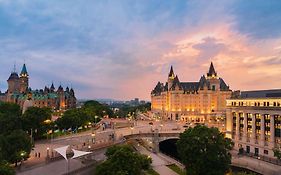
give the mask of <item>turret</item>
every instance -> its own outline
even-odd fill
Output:
[[[207,74],[207,78],[210,84],[210,86],[211,90],[216,91],[216,90],[220,90],[220,81],[218,75],[217,77],[217,72],[216,72],[212,62],[211,63],[209,70]]]
[[[75,98],[75,93],[72,87],[70,90],[70,93],[73,98],[74,96]]]
[[[21,71],[20,76],[20,92],[22,93],[26,93],[28,89],[29,83],[29,76],[27,70],[26,65],[24,64]]]
[[[217,78],[217,74],[215,70],[212,62],[211,63],[209,70],[207,74],[207,78]]]
[[[53,82],[52,83],[52,84],[50,88],[50,92],[54,92],[55,90],[55,88]]]
[[[60,93],[62,93],[64,90],[62,86],[60,85],[58,88],[57,92]]]
[[[12,73],[10,75],[7,81],[8,85],[8,93],[10,93],[19,92],[20,88],[19,84],[20,82],[20,80],[17,71],[16,73],[16,68],[14,64],[14,69]]]
[[[169,91],[171,87],[172,87],[174,79],[175,79],[175,75],[173,69],[173,68],[171,65],[170,71],[168,77],[168,89]]]

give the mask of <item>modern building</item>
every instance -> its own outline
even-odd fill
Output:
[[[227,100],[227,109],[226,132],[226,136],[233,139],[235,144],[233,149],[239,150],[243,149],[246,153],[257,156],[264,156],[268,157],[273,158],[274,156],[272,149],[281,144],[281,89],[277,90],[248,91],[233,93],[236,95],[231,98]]]
[[[26,100],[31,100],[33,106],[42,107],[48,107],[54,110],[58,110],[63,111],[72,108],[76,108],[76,100],[75,93],[73,89],[68,87],[64,90],[62,86],[59,86],[57,90],[55,88],[53,82],[51,87],[47,87],[46,85],[44,89],[36,90],[32,90],[29,86],[29,75],[27,71],[26,65],[24,64],[21,71],[20,75],[14,70],[11,74],[7,81],[8,85],[7,91],[3,93],[0,92],[0,101],[18,103],[23,109]]]
[[[165,83],[158,82],[154,89],[152,90],[151,95],[151,101],[152,113],[162,119],[167,120],[183,120],[187,122],[191,122],[204,123],[207,121],[216,120],[219,118],[225,118],[226,106],[226,99],[231,97],[232,92],[229,87],[222,78],[218,76],[212,62],[209,69],[208,74],[202,76],[198,82],[181,82],[178,76],[174,74],[173,67],[171,67],[167,82]]]

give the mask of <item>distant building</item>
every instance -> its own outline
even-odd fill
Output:
[[[226,136],[232,139],[235,143],[234,147],[236,150],[243,149],[247,154],[251,154],[257,156],[264,156],[268,157],[273,158],[274,156],[272,149],[276,146],[280,146],[281,142],[281,89],[276,90],[248,91],[236,93],[232,98],[227,100],[227,108],[226,131]]]
[[[53,82],[50,88],[45,86],[45,89],[36,90],[32,90],[29,86],[29,75],[27,71],[26,65],[24,63],[21,72],[19,76],[15,69],[9,77],[7,81],[8,85],[8,90],[4,93],[0,93],[0,101],[18,103],[23,109],[25,103],[28,99],[32,100],[32,105],[39,107],[48,107],[54,110],[59,110],[61,111],[76,107],[76,99],[74,90],[71,88],[70,90],[68,87],[64,90],[62,86],[59,86],[57,90],[55,88]]]
[[[167,82],[165,83],[158,82],[154,89],[152,90],[151,95],[151,102],[152,112],[156,115],[165,120],[183,120],[189,122],[198,122],[203,123],[207,120],[209,121],[218,117],[225,117],[226,103],[226,99],[230,97],[232,92],[229,87],[224,81],[223,79],[218,76],[214,68],[213,63],[211,63],[207,76],[203,75],[198,82],[181,82],[178,77],[178,76],[174,74],[173,67],[171,67]]]

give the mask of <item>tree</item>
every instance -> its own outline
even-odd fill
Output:
[[[10,134],[6,136],[6,139],[2,145],[0,145],[0,150],[1,150],[7,153],[4,154],[4,160],[6,160],[10,163],[14,163],[16,164],[22,160],[26,160],[28,158],[31,151],[31,147],[32,147],[29,135],[24,132],[25,131],[19,130],[15,130]]]
[[[229,152],[233,146],[233,142],[229,139],[224,137],[224,135],[216,128],[209,128],[205,126],[198,125],[193,128],[186,129],[184,133],[180,134],[180,138],[177,144],[177,149],[179,154],[182,161],[186,167],[186,171],[188,175],[202,175],[206,174],[211,175],[223,175],[229,170],[231,162],[231,155]]]
[[[281,158],[281,152],[280,147],[277,147],[273,149],[274,154],[274,158],[275,157],[280,160]]]
[[[122,175],[140,175],[142,169],[146,169],[150,168],[151,160],[152,159],[148,157],[135,152],[134,151],[131,147],[127,145],[122,145],[124,146],[116,146],[112,147],[107,150],[106,155],[108,159],[97,167],[96,172],[97,174],[102,175],[117,175],[115,174]]]
[[[9,164],[3,161],[1,162],[0,163],[0,174],[3,175],[15,175],[16,174],[13,168],[9,166]]]
[[[85,110],[92,119],[92,121],[94,121],[94,117],[96,116],[103,117],[105,115],[109,115],[107,116],[112,117],[113,115],[113,111],[106,105],[100,104],[99,102],[92,100],[86,102],[85,103],[82,108]]]
[[[21,117],[20,119],[21,113],[20,106],[16,104],[10,103],[1,103],[0,106],[0,134],[5,134],[17,129],[21,129],[22,125],[21,124]]]
[[[86,112],[82,109],[71,109],[67,111],[66,111],[61,118],[59,118],[56,122],[59,128],[61,129],[65,129],[72,128],[72,129],[77,128],[81,126],[85,125],[90,122],[90,119]]]
[[[36,138],[41,138],[50,128],[50,123],[52,113],[50,108],[43,108],[35,107],[31,107],[27,109],[23,115],[22,119],[23,121],[23,127],[25,131],[31,132],[31,130],[33,130],[33,134],[35,137]],[[47,121],[48,121],[50,122],[46,122]],[[36,131],[38,132],[35,132]]]

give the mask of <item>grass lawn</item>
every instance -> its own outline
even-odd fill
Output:
[[[161,175],[155,171],[151,168],[151,169],[145,171],[144,175]]]
[[[185,171],[184,171],[179,167],[175,164],[170,164],[172,165],[168,165],[166,166],[175,172],[180,175],[185,175],[186,174]]]

